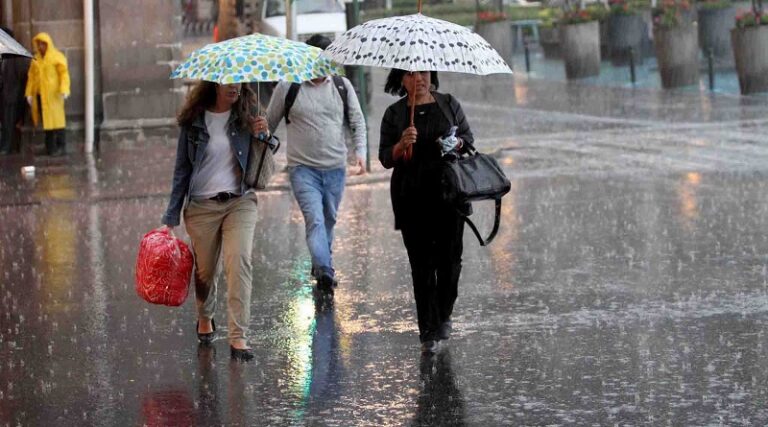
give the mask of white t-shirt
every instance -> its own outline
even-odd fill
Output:
[[[240,173],[227,132],[227,125],[231,112],[215,113],[205,110],[205,124],[210,137],[200,165],[193,177],[190,193],[193,198],[210,198],[221,192],[240,193]]]

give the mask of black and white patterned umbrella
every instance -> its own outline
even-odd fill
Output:
[[[408,71],[440,71],[457,72],[484,75],[496,73],[512,73],[511,69],[490,44],[479,35],[464,27],[443,20],[427,17],[418,12],[417,14],[379,19],[366,22],[347,31],[333,41],[323,54],[340,64],[396,68]]]
[[[32,57],[32,54],[28,51],[19,43],[7,33],[1,30],[0,31],[0,56],[14,56],[12,55],[21,56]]]

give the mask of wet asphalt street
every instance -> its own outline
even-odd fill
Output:
[[[489,248],[480,248],[469,230],[465,235],[464,266],[454,320],[454,336],[433,359],[420,358],[408,262],[400,235],[393,230],[387,173],[375,162],[378,122],[390,98],[381,94],[382,73],[377,73],[375,108],[370,112],[375,170],[365,178],[351,178],[340,211],[334,256],[341,283],[332,309],[317,311],[313,301],[302,217],[281,176],[259,199],[259,217],[255,237],[252,327],[253,363],[230,363],[222,303],[217,314],[221,333],[213,348],[197,348],[193,294],[181,308],[154,307],[135,296],[133,274],[140,236],[158,225],[169,193],[175,141],[154,140],[104,149],[96,159],[74,154],[63,158],[23,156],[0,158],[0,426],[116,425],[327,425],[331,426],[664,425],[767,425],[768,413],[768,98],[611,88],[506,77],[483,78],[441,74],[442,88],[461,100],[482,150],[495,153],[512,180],[512,190],[504,199],[501,231]],[[475,216],[486,231],[492,222],[491,205],[478,205]],[[23,165],[36,165],[34,178],[18,173]]]

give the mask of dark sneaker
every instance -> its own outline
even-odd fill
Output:
[[[322,274],[317,280],[317,286],[318,290],[327,295],[333,296],[334,292],[334,288],[338,286],[338,282],[331,276],[327,274]]]
[[[438,329],[437,334],[439,340],[447,340],[449,339],[452,332],[452,323],[449,319],[448,321],[443,322]]]
[[[430,340],[423,342],[421,345],[421,352],[423,356],[434,355],[438,350],[438,342],[434,340]]]
[[[230,345],[231,357],[232,359],[237,361],[246,362],[254,359],[254,355],[251,349],[237,349],[231,346]]]

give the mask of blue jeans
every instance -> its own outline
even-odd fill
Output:
[[[344,190],[346,169],[342,168],[325,170],[299,165],[290,168],[289,175],[293,193],[300,207],[305,221],[306,239],[312,262],[313,273],[318,278],[323,274],[327,274],[333,277],[332,256],[333,230],[336,223],[337,213]]]

